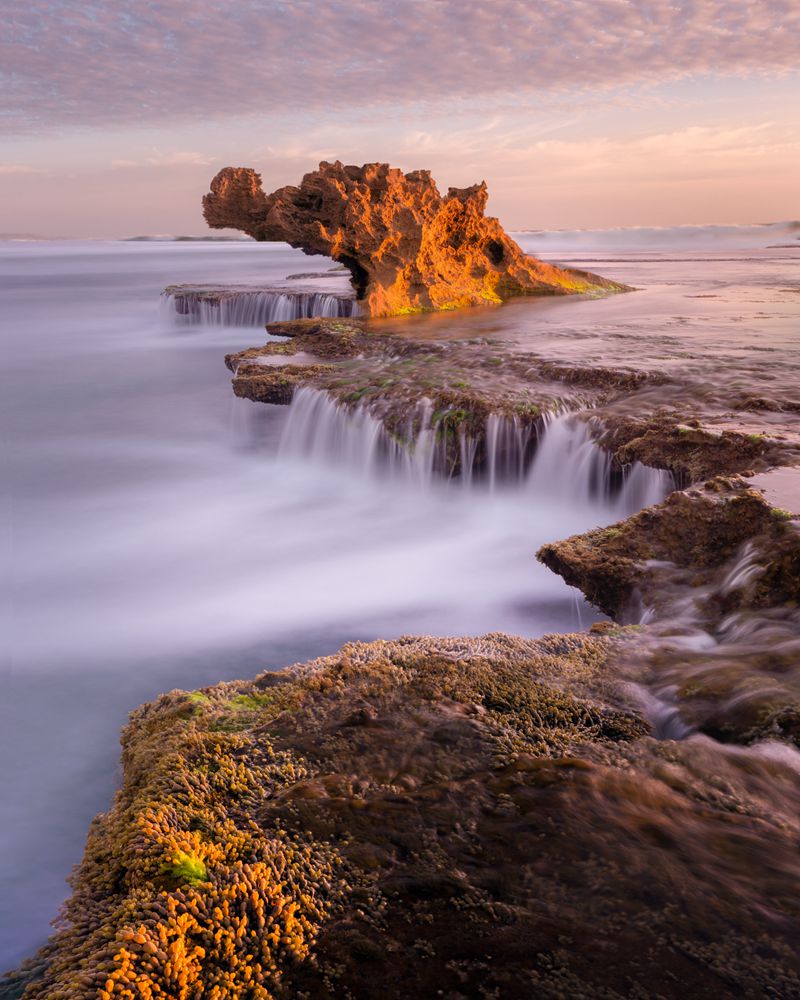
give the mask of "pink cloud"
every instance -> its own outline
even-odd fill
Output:
[[[796,0],[543,0],[492,0],[491,4],[464,0],[385,0],[238,0],[233,5],[204,0],[189,5],[173,0],[113,0],[65,3],[61,0],[28,0],[0,25],[0,123],[8,132],[78,124],[125,125],[304,109],[335,111],[349,107],[400,107],[416,103],[512,101],[534,108],[553,93],[575,90],[585,93],[628,84],[651,84],[699,74],[746,74],[796,71],[800,8]]]

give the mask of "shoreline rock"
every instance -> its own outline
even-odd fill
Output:
[[[420,170],[405,174],[387,164],[373,163],[358,167],[322,161],[316,171],[304,175],[300,185],[283,187],[268,195],[262,189],[260,175],[250,168],[224,168],[212,180],[210,193],[203,198],[204,217],[211,228],[237,228],[259,241],[282,241],[307,253],[327,256],[348,268],[363,313],[374,317],[493,304],[518,295],[602,294],[630,290],[625,286],[580,270],[557,267],[526,255],[493,218],[484,215],[488,194],[485,182],[465,189],[452,188],[442,197],[428,170]]]
[[[741,477],[718,477],[704,486],[671,494],[663,503],[644,510],[622,522],[543,546],[536,556],[618,622],[647,622],[639,641],[620,665],[620,672],[667,704],[685,726],[727,743],[745,744],[775,741],[774,749],[800,745],[800,513],[774,506],[763,492]],[[800,483],[799,468],[793,470],[796,483]]]
[[[799,457],[792,440],[714,426],[738,408],[721,391],[703,414],[692,408],[693,384],[662,372],[563,363],[484,341],[441,344],[379,334],[368,323],[313,319],[272,325],[269,332],[290,338],[228,356],[237,396],[287,404],[298,386],[318,387],[345,406],[365,406],[392,427],[426,394],[466,432],[484,424],[488,412],[540,422],[543,414],[572,403],[619,463],[649,460],[696,484],[618,524],[544,546],[539,557],[617,619],[578,636],[429,638],[349,644],[335,655],[246,681],[167,695],[135,712],[123,736],[124,782],[110,810],[94,821],[59,931],[40,953],[0,986],[0,998],[59,999],[217,995],[218,1000],[355,997],[376,1000],[410,995],[555,1000],[566,994],[622,998],[658,994],[668,1000],[800,996],[797,842],[800,837],[800,526],[771,499],[797,495],[789,465]],[[794,412],[789,394],[779,401],[740,396],[750,413]],[[775,466],[783,476],[747,479],[736,474]],[[681,722],[658,740],[662,710]]]
[[[595,441],[609,453],[617,475],[637,461],[670,472],[680,487],[715,475],[766,470],[774,466],[800,461],[800,445],[770,436],[702,426],[699,420],[663,406],[660,399],[691,393],[691,386],[657,370],[558,363],[512,345],[485,339],[434,341],[393,334],[365,320],[315,318],[266,324],[269,335],[289,338],[225,356],[226,366],[234,373],[233,390],[237,396],[259,402],[289,404],[297,387],[308,387],[325,392],[337,403],[347,408],[366,407],[398,441],[409,440],[409,410],[425,402],[438,417],[439,431],[447,456],[441,467],[449,475],[459,475],[461,459],[460,437],[468,435],[480,458],[485,448],[486,422],[490,414],[510,422],[522,432],[535,436],[545,416],[570,410],[585,421]],[[312,363],[288,365],[295,356],[314,359]]]
[[[710,583],[740,552],[746,543],[767,566],[747,592],[747,607],[760,608],[800,600],[800,525],[796,524],[797,517],[770,504],[761,493],[740,477],[718,477],[701,488],[673,492],[663,503],[649,507],[616,524],[542,546],[536,557],[573,586],[578,586],[591,602],[617,621],[624,619],[634,593],[645,606],[665,614],[674,597],[666,585],[664,569],[681,568],[692,574],[688,585],[695,589]],[[737,608],[731,596],[723,607],[714,609],[717,618]],[[743,592],[738,587],[735,592],[741,599]]]

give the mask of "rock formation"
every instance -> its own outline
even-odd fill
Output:
[[[387,164],[373,163],[358,167],[337,163],[322,162],[318,170],[305,175],[299,187],[285,186],[266,196],[262,188],[260,175],[250,168],[223,168],[211,182],[211,192],[203,198],[204,215],[211,228],[236,228],[261,241],[284,241],[308,253],[326,255],[348,267],[359,299],[367,315],[380,316],[499,303],[513,296],[589,293],[626,290],[623,286],[586,272],[555,267],[527,255],[507,236],[497,220],[484,215],[488,195],[485,182],[465,189],[451,188],[442,198],[429,172],[420,170],[405,174]]]

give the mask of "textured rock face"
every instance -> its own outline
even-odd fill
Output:
[[[347,646],[337,654],[275,674],[194,692],[174,692],[135,712],[123,736],[123,784],[111,809],[95,821],[58,932],[50,945],[0,992],[30,1000],[194,1000],[230,1000],[466,998],[642,998],[796,997],[800,978],[796,809],[800,774],[778,763],[703,743],[658,743],[610,673],[632,637],[556,636],[534,641],[496,634],[477,638],[412,638]]]
[[[662,503],[645,509],[623,522],[542,546],[537,557],[572,586],[578,586],[592,603],[617,620],[627,617],[634,593],[661,616],[672,615],[686,588],[693,590],[697,604],[704,604],[704,617],[715,621],[740,608],[797,607],[800,597],[800,533],[792,513],[774,507],[741,477],[719,477],[702,487],[673,493]],[[745,545],[762,568],[756,573],[743,574],[740,585],[731,585],[731,563],[740,560]]]
[[[616,663],[620,676],[627,674],[678,714],[681,724],[725,743],[770,744],[768,752],[785,752],[778,744],[800,744],[800,518],[775,505],[742,477],[718,477],[703,486],[672,494],[664,503],[646,509],[623,522],[544,546],[538,553],[541,560],[617,620],[639,620],[646,606],[649,625],[642,633],[642,642]],[[785,469],[786,479],[800,480],[800,470]],[[681,735],[673,728],[662,733],[669,739]],[[758,477],[768,484],[771,477]]]
[[[379,316],[497,303],[513,296],[535,294],[568,294],[626,290],[622,286],[585,272],[555,267],[524,254],[495,219],[483,216],[488,196],[485,183],[462,189],[451,188],[442,198],[428,170],[404,173],[385,164],[348,165],[322,162],[318,170],[305,175],[299,187],[285,186],[268,195],[262,190],[260,175],[248,168],[225,168],[212,180],[210,193],[203,198],[204,215],[211,228],[236,228],[261,241],[284,241],[309,253],[327,255],[348,267],[359,299],[368,315]]]

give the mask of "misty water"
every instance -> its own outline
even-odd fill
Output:
[[[473,634],[501,630],[532,636],[588,626],[597,617],[577,593],[535,561],[541,543],[614,520],[665,490],[665,481],[641,476],[612,497],[591,486],[603,464],[581,433],[564,420],[551,426],[532,469],[491,482],[443,482],[418,466],[404,471],[374,458],[375,428],[307,397],[289,409],[234,399],[222,356],[264,340],[258,328],[177,322],[159,299],[164,286],[181,282],[271,284],[294,272],[325,272],[331,263],[277,245],[177,243],[0,243],[0,303],[4,328],[2,385],[4,565],[1,611],[4,637],[3,697],[0,703],[0,965],[8,967],[41,944],[66,890],[64,879],[79,857],[90,817],[108,803],[117,779],[119,729],[134,706],[172,687],[194,688],[334,651],[345,641],[414,633]],[[658,276],[643,248],[602,264],[595,237],[579,264],[647,289],[643,294],[595,302],[530,302],[430,322],[429,336],[546,330],[551,337],[604,324],[659,324],[690,308],[679,298],[698,282],[697,268],[675,252],[661,258]],[[716,289],[751,267],[731,250],[706,270]],[[724,320],[706,304],[693,305],[701,330]],[[774,275],[784,266],[763,250],[758,263]]]

